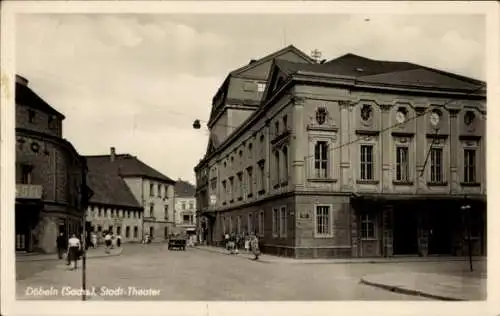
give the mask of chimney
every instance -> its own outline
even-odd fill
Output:
[[[115,160],[115,147],[111,147],[110,150],[110,158],[111,162],[114,162]]]

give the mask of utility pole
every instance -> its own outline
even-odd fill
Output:
[[[82,216],[82,230],[83,230],[81,243],[82,247],[82,301],[86,301],[86,246],[87,232],[86,221],[87,209],[88,203],[93,194],[92,190],[87,187],[87,164],[85,158],[82,157],[83,160],[81,174],[82,178],[81,189],[80,205]]]

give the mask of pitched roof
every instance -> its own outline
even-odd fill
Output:
[[[179,178],[176,182],[174,190],[175,190],[175,195],[179,197],[194,197],[196,192],[196,190],[195,186],[188,182],[180,179]]]
[[[88,185],[94,193],[90,200],[90,203],[94,203],[127,207],[138,208],[142,208],[133,195],[125,181],[112,170],[108,170],[105,172],[95,164],[92,163],[89,167],[89,171],[87,177]]]
[[[428,87],[440,89],[462,90],[474,90],[485,84],[482,81],[435,69],[416,64],[405,62],[398,62],[374,60],[352,54],[347,54],[322,64],[309,64],[295,63],[283,60],[276,60],[275,63],[278,68],[286,74],[290,74],[300,71],[305,71],[350,77],[359,82],[387,85],[402,85],[420,88]]]
[[[27,85],[27,80],[22,77],[16,75],[15,100],[16,104],[24,105],[34,109],[37,109],[46,113],[58,116],[59,118],[64,119],[64,115],[51,106],[39,96],[31,89]],[[20,82],[21,78],[23,79],[24,84]]]
[[[247,70],[255,67],[271,60],[279,56],[291,51],[302,57],[312,63],[315,63],[315,61],[305,53],[298,49],[293,45],[289,45],[279,50],[258,59],[252,59],[249,64],[236,69],[230,72],[229,76],[236,76]]]
[[[108,173],[108,171],[113,171],[118,175],[122,177],[130,177],[134,176],[143,177],[156,180],[162,182],[173,184],[175,184],[175,181],[149,166],[136,157],[129,154],[116,154],[113,162],[110,155],[86,156],[86,158],[88,163],[98,165],[94,168],[100,168],[104,173]]]

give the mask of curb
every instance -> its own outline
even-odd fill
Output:
[[[396,286],[387,285],[385,284],[368,281],[361,277],[360,283],[366,285],[383,289],[389,291],[408,295],[424,297],[437,300],[448,301],[466,301],[466,300],[450,297],[432,294],[417,290],[408,289]]]
[[[16,258],[16,263],[19,262],[30,262],[49,261],[54,261],[65,260],[65,258],[61,259],[57,258],[36,258],[34,255],[34,258],[29,258],[31,257],[27,256],[26,255],[27,259],[24,259]],[[104,258],[118,256],[122,254],[123,252],[123,248],[121,248],[121,251],[115,253],[105,254],[101,254],[88,257],[87,255],[86,260],[88,260],[98,258]]]
[[[452,262],[461,261],[465,260],[461,257],[449,257],[444,259],[439,257],[433,258],[426,258],[425,260],[413,258],[389,259],[372,260],[362,259],[333,259],[325,261],[329,259],[306,259],[310,261],[305,262],[301,262],[302,259],[298,259],[282,257],[276,257],[276,260],[265,260],[259,259],[259,261],[263,263],[296,264],[376,264],[413,263],[415,262],[420,263],[443,262]],[[209,252],[221,254],[226,254],[222,252],[217,250],[213,250],[209,248],[203,247],[202,248],[195,246],[193,248]],[[485,260],[481,258],[473,260],[473,262],[481,262]],[[314,260],[318,260],[318,262],[314,262]],[[281,258],[286,260],[280,260]],[[215,247],[213,248],[220,249]]]
[[[258,263],[268,264],[273,262],[271,262],[266,260],[259,259],[257,260],[253,260],[255,259],[240,255],[232,255],[230,254],[204,248],[200,248],[195,246],[193,249],[201,250],[204,251],[220,255],[222,255],[234,257],[251,261]]]

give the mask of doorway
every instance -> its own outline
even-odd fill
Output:
[[[435,255],[451,255],[453,251],[453,229],[456,223],[456,222],[452,216],[457,214],[453,214],[445,209],[435,209],[430,212],[428,225],[429,229],[429,240],[428,253]]]
[[[404,208],[394,209],[393,216],[393,251],[394,255],[414,255],[418,254],[418,239],[417,233],[418,223],[416,214],[415,210]]]

